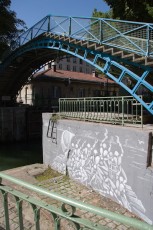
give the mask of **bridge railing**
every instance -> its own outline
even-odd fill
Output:
[[[59,112],[61,116],[67,118],[71,118],[90,121],[102,122],[114,124],[128,125],[135,124],[133,125],[139,124],[142,128],[143,124],[143,109],[141,104],[135,99],[131,96],[126,96],[122,97],[94,97],[88,98],[90,97],[84,98],[60,98],[59,101]]]
[[[26,44],[26,43],[42,34],[47,32],[68,37],[74,38],[79,40],[88,41],[94,42],[99,44],[117,48],[144,56],[153,57],[153,24],[149,23],[145,23],[126,21],[110,19],[100,18],[88,18],[78,17],[60,16],[56,16],[48,15],[25,32],[19,36],[15,43],[12,46],[12,50],[13,50],[22,45]]]
[[[12,220],[12,217],[17,220],[15,228],[24,229],[24,218],[26,217],[27,211],[25,211],[24,208],[27,210],[27,205],[30,205],[34,213],[31,213],[31,217],[34,216],[33,222],[36,230],[40,229],[41,224],[45,223],[42,218],[44,209],[48,213],[49,213],[48,217],[51,221],[53,228],[57,230],[62,228],[62,224],[66,225],[70,227],[70,229],[87,229],[98,230],[105,229],[106,227],[98,223],[95,223],[78,215],[80,212],[80,210],[89,212],[99,216],[105,218],[133,227],[136,229],[145,230],[153,230],[153,226],[134,218],[130,218],[95,206],[82,202],[72,199],[66,197],[37,186],[28,183],[8,175],[4,173],[0,172],[0,196],[2,203],[2,208],[4,212],[5,226],[1,226],[8,230],[12,229],[12,224],[11,226],[10,220]],[[45,202],[40,199],[40,197],[47,197],[55,201],[56,204],[56,201],[61,202],[61,207],[56,207],[56,205],[50,204]],[[13,186],[17,187],[22,186],[22,190],[28,190],[30,195],[28,195],[20,191],[6,185],[5,185],[7,180]],[[11,200],[14,201],[16,205],[17,216],[16,218],[13,212],[9,210]],[[31,195],[36,194],[37,199]],[[5,179],[5,184],[1,183]],[[0,225],[3,224],[1,220]],[[109,230],[110,228],[106,229]]]

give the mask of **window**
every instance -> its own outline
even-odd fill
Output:
[[[67,62],[70,62],[70,57],[67,57]]]
[[[26,87],[25,90],[25,104],[27,104],[28,91],[28,87]]]
[[[100,95],[100,90],[94,90],[93,93],[94,97],[99,97]]]
[[[76,63],[76,57],[73,57],[73,63]]]
[[[81,58],[79,62],[81,63],[79,64],[83,64],[83,62]]]
[[[85,89],[84,88],[80,88],[78,92],[78,97],[85,97]]]
[[[62,70],[62,64],[60,62],[59,66],[59,69]]]
[[[76,66],[73,66],[73,71],[76,72]]]
[[[52,68],[51,67],[51,63],[52,62],[48,63],[48,69]]]
[[[61,88],[58,86],[53,86],[53,93],[52,94],[53,98],[59,98],[61,95]]]
[[[117,93],[114,89],[113,94],[113,96],[117,96]]]
[[[32,86],[32,102],[34,105],[35,101],[35,86]]]
[[[82,67],[80,67],[80,72],[83,72]]]
[[[67,65],[66,69],[69,71],[70,71],[70,65]]]

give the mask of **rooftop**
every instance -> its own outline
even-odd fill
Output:
[[[95,73],[91,74],[87,74],[79,72],[68,71],[62,70],[58,70],[54,71],[51,69],[49,69],[35,74],[32,79],[36,79],[41,80],[44,78],[45,80],[47,79],[51,79],[51,78],[55,80],[59,79],[61,80],[70,79],[76,81],[84,81],[93,82],[98,83],[96,82],[103,83],[107,83],[107,82],[111,84],[116,84],[115,82],[109,79],[103,75],[102,74],[97,76]]]

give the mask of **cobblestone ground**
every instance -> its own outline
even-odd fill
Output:
[[[84,186],[77,182],[72,180],[65,176],[62,176],[47,180],[41,182],[36,182],[35,185],[39,186],[53,192],[57,192],[57,193],[65,196],[71,198],[99,207],[118,213],[122,214],[129,217],[135,217],[135,215],[131,213],[121,206],[115,202],[98,194],[92,190]],[[101,224],[109,229],[124,230],[131,230],[135,228],[124,225],[106,218],[103,218],[99,216],[86,211],[84,211],[77,209],[76,214],[97,224]],[[35,228],[34,217],[32,207],[27,203],[23,201],[23,221],[25,230],[34,230]],[[17,209],[16,211],[15,201],[13,197],[9,196],[9,212],[10,226],[10,230],[19,230],[18,220]],[[40,225],[40,230],[45,230],[54,229],[53,222],[48,211],[41,210]],[[27,194],[54,206],[60,208],[62,204],[59,202],[41,195],[36,194],[22,188],[20,188],[20,192],[21,191]],[[2,196],[0,196],[0,230],[5,229],[4,216],[4,212],[2,202]],[[74,229],[71,225],[71,228],[66,220],[61,220],[61,230],[70,230]]]

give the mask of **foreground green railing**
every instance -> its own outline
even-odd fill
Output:
[[[102,230],[106,230],[111,229],[96,223],[94,223],[89,220],[82,218],[78,215],[78,209],[85,210],[100,216],[100,217],[104,217],[135,228],[135,229],[148,230],[153,230],[153,226],[133,218],[131,218],[115,213],[109,211],[101,208],[95,207],[91,205],[71,199],[65,197],[53,192],[51,192],[39,187],[20,180],[5,174],[6,173],[0,173],[0,190],[1,194],[0,198],[2,199],[5,216],[5,229],[10,230],[9,217],[9,204],[8,199],[11,194],[15,199],[18,216],[19,230],[24,229],[22,209],[23,209],[22,205],[24,200],[25,201],[30,204],[33,210],[34,216],[35,229],[37,230],[41,229],[40,224],[41,210],[43,209],[49,211],[50,215],[52,219],[54,225],[54,229],[61,229],[61,220],[65,220],[73,227],[70,229],[76,229],[85,230],[89,229]],[[62,203],[60,208],[55,207],[45,202],[40,199],[37,199],[31,196],[29,196],[21,192],[7,186],[2,183],[3,179],[8,181],[12,183],[16,186],[18,185],[25,189],[30,190],[31,194],[35,192],[40,195],[54,199],[56,201],[61,201]]]
[[[77,119],[81,119],[85,120],[94,121],[105,122],[115,124],[123,124],[121,125],[130,124],[139,124],[143,125],[143,111],[142,106],[136,99],[131,96],[125,96],[123,97],[108,97],[76,98],[60,98],[59,101],[59,112],[62,117],[69,117]]]

